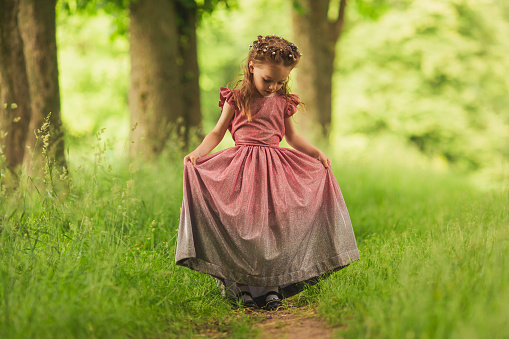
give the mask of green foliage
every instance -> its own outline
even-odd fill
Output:
[[[76,15],[79,13],[90,15],[95,15],[99,13],[107,13],[112,19],[112,37],[122,36],[126,36],[129,27],[128,12],[130,0],[59,0],[57,7],[57,12],[63,12],[62,15]]]
[[[105,13],[111,16],[114,29],[112,36],[126,36],[129,28],[129,5],[132,0],[59,0],[59,4],[58,9],[67,15],[75,15],[79,13],[90,15],[95,15],[99,13]],[[215,8],[219,7],[228,9],[236,6],[236,0],[177,0],[178,4],[186,8],[195,10],[199,22],[204,14],[209,14],[213,12]],[[142,0],[134,0],[137,1],[144,1]]]
[[[85,138],[89,139],[102,128],[107,128],[114,142],[123,142],[127,139],[129,128],[128,100],[127,96],[129,83],[129,47],[127,39],[121,35],[114,39],[109,38],[108,28],[111,24],[110,18],[104,14],[98,14],[92,17],[75,15],[70,16],[64,15],[59,16],[57,33],[58,55],[62,103],[62,119],[67,133],[66,137],[71,143],[73,147],[79,146],[79,140]]]
[[[339,53],[337,72],[335,132],[341,134],[359,134],[371,137],[386,134],[397,136],[420,150],[431,158],[441,157],[458,167],[467,170],[483,170],[509,163],[508,147],[509,143],[509,98],[506,94],[509,89],[509,81],[505,75],[509,72],[509,43],[506,37],[509,23],[498,8],[482,1],[414,1],[389,11],[377,22],[356,22],[345,35],[338,48]]]
[[[356,0],[353,4],[355,10],[361,17],[371,19],[378,19],[384,14],[394,5],[392,1],[386,0]],[[400,5],[407,1],[398,1],[397,3]]]
[[[194,1],[188,0],[179,0],[179,2],[184,3],[190,3],[196,6],[197,14],[198,18],[198,22],[200,22],[204,15],[208,14],[209,16],[215,9],[219,8],[229,10],[237,7],[237,0],[192,0]]]
[[[354,2],[350,2],[347,0],[346,5],[349,6],[353,6],[355,14],[365,19],[377,19],[381,16],[394,5],[391,1],[387,0],[355,0]],[[337,15],[340,5],[341,0],[329,0],[328,5],[329,19],[336,19]],[[292,8],[300,15],[305,14],[308,10],[304,4],[304,1],[300,0],[291,0]],[[401,4],[407,1],[399,1],[398,4]]]
[[[90,14],[94,14],[98,11],[102,10],[108,13],[112,13],[116,11],[120,11],[127,10],[129,6],[130,0],[92,0],[94,1],[86,0],[61,0],[60,3],[61,8],[65,10],[68,14],[72,14],[78,11],[82,11],[86,12]]]

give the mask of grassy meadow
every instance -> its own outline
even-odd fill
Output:
[[[14,192],[3,192],[0,214],[0,338],[127,338],[159,338],[190,337],[211,332],[231,337],[256,337],[257,332],[250,330],[257,319],[246,315],[223,300],[212,278],[174,265],[174,253],[182,193],[182,154],[167,152],[156,165],[144,165],[135,159],[130,162],[107,157],[100,142],[96,162],[73,164],[67,177],[54,171],[46,179],[49,184],[43,189],[25,178],[23,187]],[[339,154],[329,149],[333,162],[333,168],[349,208],[362,259],[291,299],[291,304],[317,307],[320,315],[332,325],[343,325],[336,331],[337,337],[507,338],[509,310],[509,272],[508,195],[507,188],[488,192],[477,189],[467,178],[434,169],[423,164],[420,169],[405,167],[400,158],[411,154],[373,154],[369,161],[347,152]]]

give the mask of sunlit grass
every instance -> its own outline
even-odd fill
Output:
[[[369,166],[357,167],[356,171],[351,171],[351,163],[342,163],[335,169],[351,215],[361,254],[361,260],[321,283],[320,287],[309,290],[301,297],[308,302],[317,302],[320,306],[320,313],[332,324],[346,325],[346,330],[338,331],[338,336],[357,338],[362,337],[403,338],[503,338],[509,333],[508,322],[509,308],[506,302],[509,292],[509,243],[507,206],[509,201],[507,189],[488,192],[479,190],[463,176],[438,172],[429,168],[408,169],[400,162],[398,167],[391,163],[391,156],[387,155],[385,164],[375,161]]]
[[[105,152],[100,163],[71,163],[69,193],[56,196],[39,186],[39,193],[28,186],[3,198],[0,207],[0,337],[10,338],[33,337],[77,338],[102,337],[114,338],[135,337],[187,337],[205,332],[222,333],[229,336],[250,336],[253,319],[234,309],[222,298],[212,278],[174,265],[175,244],[182,196],[182,153],[169,151],[155,164],[147,165],[140,159],[110,159]],[[485,333],[498,338],[504,332],[509,309],[504,301],[509,295],[507,212],[507,191],[481,192],[463,177],[436,170],[430,164],[419,169],[407,167],[396,158],[405,154],[387,154],[378,161],[374,155],[337,154],[329,149],[335,174],[340,184],[351,215],[362,259],[294,298],[296,304],[318,304],[320,314],[332,324],[347,324],[339,336],[356,337],[483,337]]]
[[[0,202],[0,338],[31,337],[74,338],[183,337],[206,330],[202,325],[214,322],[217,331],[230,331],[234,328],[242,329],[243,316],[232,310],[229,304],[221,298],[213,279],[207,276],[191,272],[174,264],[175,243],[182,196],[182,172],[180,163],[173,160],[177,155],[167,154],[161,158],[161,163],[143,167],[142,162],[118,161],[113,167],[72,164],[71,182],[65,182],[71,189],[58,197],[39,185],[38,192],[30,182]]]

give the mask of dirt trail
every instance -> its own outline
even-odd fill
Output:
[[[318,317],[316,311],[307,307],[287,307],[289,308],[271,312],[258,312],[261,319],[254,324],[253,329],[258,330],[260,339],[284,338],[293,339],[327,339],[332,338],[332,334],[334,329],[327,325],[326,321]]]
[[[335,329],[342,328],[338,326],[334,327],[329,326],[324,319],[319,317],[315,309],[311,306],[296,306],[289,302],[285,302],[285,307],[276,311],[271,311],[244,309],[239,311],[252,318],[251,328],[252,332],[252,338],[267,339],[331,339]],[[229,337],[228,332],[217,331],[216,323],[208,329],[202,328],[198,337],[215,338],[225,338]]]

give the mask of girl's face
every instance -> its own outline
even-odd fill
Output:
[[[287,67],[274,64],[270,63],[253,63],[251,60],[249,63],[249,70],[253,75],[253,79],[254,85],[258,93],[263,97],[270,97],[274,95],[283,85],[287,79],[293,67]]]

